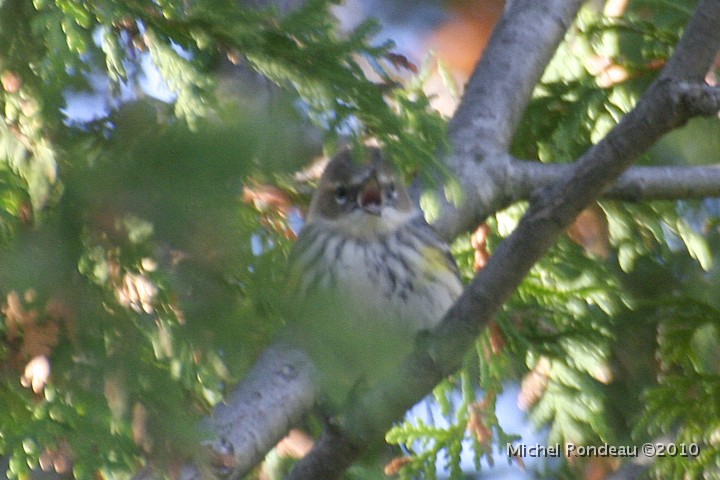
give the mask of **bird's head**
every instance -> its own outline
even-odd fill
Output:
[[[349,150],[342,151],[331,160],[324,171],[312,200],[307,218],[308,222],[323,222],[349,235],[359,238],[367,238],[377,235],[391,233],[419,213],[404,187],[399,181],[392,167],[383,160],[381,151],[376,148],[368,148],[365,163],[354,160]]]

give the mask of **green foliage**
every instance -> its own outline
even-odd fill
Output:
[[[263,135],[273,118],[249,120],[235,108],[223,113],[222,121],[198,121],[194,133],[182,124],[158,121],[168,109],[143,103],[125,106],[113,115],[114,127],[106,138],[89,134],[76,143],[64,172],[64,195],[47,219],[33,230],[21,229],[2,251],[1,288],[8,300],[2,316],[4,336],[2,390],[8,405],[18,406],[0,413],[3,452],[13,456],[13,475],[22,475],[51,451],[61,449],[72,453],[74,473],[81,478],[98,471],[132,472],[139,456],[149,454],[158,461],[175,462],[195,452],[199,438],[195,429],[198,418],[223,397],[226,382],[237,379],[280,323],[271,308],[281,287],[287,239],[275,235],[274,248],[254,253],[252,239],[260,240],[268,232],[254,208],[237,202],[243,180],[253,169],[251,159],[279,153],[291,162],[293,141],[287,141],[285,151],[265,151]],[[50,358],[52,379],[25,369],[26,389],[17,382],[27,361]],[[33,448],[15,448],[32,443]]]
[[[627,14],[620,18],[608,18],[587,10],[581,13],[577,23],[577,31],[560,48],[546,71],[541,84],[537,87],[534,100],[528,108],[522,124],[516,133],[514,144],[515,154],[522,158],[537,158],[544,162],[569,162],[579,157],[588,147],[599,140],[628,112],[670,55],[692,11],[691,4],[679,14],[674,7],[663,2],[634,2]],[[651,11],[644,9],[642,3],[652,3]]]
[[[0,455],[9,456],[10,475],[22,478],[39,465],[71,468],[76,477],[130,474],[146,461],[174,465],[197,453],[197,420],[224,396],[226,385],[237,380],[282,323],[276,311],[284,283],[284,262],[292,235],[288,217],[296,183],[287,179],[311,155],[301,127],[309,119],[322,126],[328,147],[349,134],[356,142],[375,136],[408,173],[434,164],[434,150],[443,146],[444,121],[431,110],[418,82],[403,86],[391,79],[390,43],[375,47],[370,41],[377,28],[371,21],[345,36],[338,35],[328,1],[311,1],[289,13],[244,8],[230,0],[131,2],[58,0],[0,1],[0,161],[0,293],[3,307],[0,317],[0,401]],[[224,56],[244,63],[290,92],[262,103],[250,98],[233,99],[218,86],[216,71]],[[152,62],[174,95],[172,107],[127,94],[139,90],[144,63]],[[107,111],[85,123],[66,116],[67,95],[100,94],[108,88]],[[279,177],[287,191],[264,192],[263,184]],[[371,78],[364,72],[367,64],[375,68]]]
[[[653,473],[659,478],[695,478],[716,471],[717,453],[708,425],[716,422],[715,368],[717,311],[706,303],[711,296],[701,290],[717,290],[717,281],[709,279],[717,269],[717,214],[708,209],[712,204],[666,203],[638,204],[602,203],[613,253],[607,268],[588,283],[600,296],[593,300],[582,293],[585,303],[599,306],[589,319],[585,310],[578,335],[527,337],[533,350],[544,343],[552,360],[544,370],[547,380],[542,398],[531,408],[531,417],[542,424],[550,424],[550,442],[639,442],[653,440],[663,432],[676,444],[694,442],[700,446],[701,456],[667,456],[659,459]],[[609,19],[586,14],[579,21],[579,30],[565,48],[587,53],[570,57],[561,51],[547,72],[515,141],[516,154],[546,161],[568,161],[578,157],[587,147],[601,139],[633,104],[676,43],[693,7],[666,2],[642,2],[653,6],[650,12],[639,2],[621,19]],[[581,267],[586,275],[598,266],[565,257],[545,273],[555,281],[568,266]],[[544,332],[564,324],[556,316],[571,299],[549,301],[553,311]],[[665,162],[666,151],[658,147],[642,160],[648,163]],[[612,373],[613,384],[606,386],[596,381],[598,367]],[[675,163],[696,163],[695,157],[676,155]],[[533,273],[518,292],[519,296],[537,277]],[[520,307],[527,308],[527,300],[538,301],[536,289]],[[537,358],[532,356],[528,368],[536,368]],[[704,126],[706,131],[716,128],[716,121]],[[657,359],[661,362],[661,373],[655,372]],[[630,340],[625,334],[645,336]],[[598,61],[607,69],[598,71]],[[696,136],[699,127],[690,126]],[[657,374],[660,383],[652,385]],[[612,69],[621,76],[613,78]],[[535,269],[543,269],[544,260]]]
[[[718,419],[720,415],[720,406],[717,399],[720,392],[718,361],[720,336],[718,329],[720,312],[718,308],[689,297],[657,306],[655,312],[659,320],[658,343],[661,363],[658,384],[645,392],[644,399],[647,406],[636,428],[637,436],[644,436],[649,434],[655,437],[666,435],[679,445],[696,445],[698,450],[660,457],[653,470],[657,478],[684,478],[688,475],[697,476],[717,475],[718,469]]]
[[[374,136],[407,174],[430,172],[437,150],[445,148],[445,122],[430,109],[419,79],[402,84],[396,80],[392,44],[372,44],[378,26],[370,21],[341,36],[328,10],[336,1],[310,0],[291,12],[241,8],[235,0],[130,2],[62,0],[0,1],[0,305],[0,454],[9,457],[10,475],[24,478],[39,465],[65,460],[78,478],[128,476],[148,461],[173,466],[197,453],[196,423],[240,376],[283,323],[277,312],[291,234],[292,205],[306,194],[290,174],[312,155],[301,129],[309,120],[321,129],[328,151],[346,136],[356,143]],[[582,240],[563,239],[535,268],[465,360],[464,369],[437,387],[431,400],[438,413],[427,421],[409,420],[393,428],[385,438],[409,452],[400,478],[436,478],[438,460],[453,478],[462,478],[460,459],[463,448],[472,448],[476,468],[520,438],[503,430],[494,410],[506,381],[522,381],[521,404],[536,423],[549,426],[550,441],[584,443],[644,441],[666,433],[676,442],[697,442],[700,456],[661,458],[654,467],[657,478],[693,478],[717,473],[719,412],[717,371],[720,297],[718,207],[712,202],[629,204],[602,202],[592,218],[600,227],[601,253]],[[692,2],[633,1],[626,16],[611,19],[586,10],[539,85],[513,144],[514,155],[549,162],[571,162],[606,134],[631,107],[671,52],[692,10]],[[648,163],[695,163],[716,150],[717,121],[708,119],[668,137],[641,161]],[[262,105],[254,98],[231,99],[215,76],[223,57],[244,64],[287,91]],[[477,254],[492,250],[515,226],[525,207],[517,205],[488,219],[489,235],[482,247],[471,248],[467,235],[452,247],[465,278],[471,278]],[[66,115],[67,95],[93,93],[109,88],[108,110],[92,121],[81,122]],[[127,95],[139,89],[143,62],[153,63],[175,96],[171,106]],[[271,181],[285,190],[258,194]],[[367,477],[361,466],[349,475]],[[704,147],[693,152],[686,145],[694,142]],[[455,183],[446,188],[457,197]]]
[[[32,4],[18,1],[3,2],[0,35],[4,49],[2,66],[4,91],[0,92],[0,104],[4,107],[6,124],[0,132],[3,144],[19,139],[23,147],[7,156],[9,162],[28,181],[35,207],[44,205],[56,180],[57,146],[47,140],[62,131],[64,90],[89,90],[86,74],[91,72],[105,77],[117,90],[120,84],[137,81],[134,76],[146,50],[175,94],[175,116],[193,123],[211,112],[214,102],[214,81],[209,70],[221,55],[245,58],[254,69],[299,95],[311,112],[310,117],[323,126],[332,144],[339,133],[377,137],[405,167],[417,171],[434,164],[435,149],[444,146],[444,123],[438,115],[429,113],[427,100],[417,87],[400,88],[386,71],[394,65],[386,59],[392,45],[372,46],[369,42],[377,27],[369,21],[345,38],[338,36],[328,7],[335,2],[324,0],[305,2],[302,7],[282,16],[271,10],[243,9],[234,1],[202,0],[187,2],[134,3],[57,1],[37,1]],[[379,80],[371,81],[363,71],[364,58],[374,67]],[[13,124],[19,132],[6,131]],[[95,31],[100,33],[97,43],[93,37]]]
[[[530,418],[539,425],[550,425],[549,444],[569,442],[587,444],[617,441],[619,434],[608,416],[610,392],[607,385],[611,380],[611,355],[615,324],[614,317],[623,307],[626,297],[608,267],[585,253],[583,249],[564,239],[537,264],[491,327],[480,338],[457,379],[451,379],[436,389],[435,398],[443,413],[444,435],[426,431],[426,426],[411,419],[388,434],[388,441],[408,446],[415,454],[407,468],[408,478],[420,471],[429,476],[440,453],[448,456],[448,470],[459,470],[459,456],[447,455],[465,439],[466,448],[472,448],[478,469],[482,458],[493,466],[493,445],[501,453],[506,451],[506,445],[521,438],[504,431],[495,414],[495,396],[503,392],[503,382],[524,376],[519,404],[529,410]],[[524,212],[524,206],[514,206],[487,221],[492,233],[486,241],[490,251],[513,230]],[[465,236],[456,241],[453,250],[460,266],[466,273],[471,268],[476,251]]]
[[[27,185],[18,175],[4,164],[0,169],[0,243],[6,243],[16,234],[30,210],[30,202]]]

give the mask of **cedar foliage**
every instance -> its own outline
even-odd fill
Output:
[[[132,2],[61,0],[7,0],[0,3],[0,206],[0,405],[0,454],[9,457],[9,475],[25,478],[37,467],[71,471],[77,477],[130,475],[149,460],[174,466],[197,451],[197,421],[218,402],[282,325],[276,309],[297,206],[307,201],[307,188],[290,174],[306,162],[311,152],[303,132],[309,119],[321,130],[328,151],[343,137],[377,139],[407,175],[436,168],[435,153],[445,147],[444,120],[430,110],[419,79],[401,82],[393,70],[404,66],[389,45],[372,42],[377,26],[370,21],[341,36],[328,9],[335,1],[311,0],[292,12],[242,8],[233,0]],[[658,458],[652,470],[659,479],[717,474],[720,419],[717,357],[720,314],[718,272],[718,203],[709,201],[637,204],[603,201],[588,217],[599,233],[599,251],[580,238],[564,239],[540,262],[467,358],[464,369],[437,387],[432,399],[443,421],[425,423],[412,418],[388,431],[387,442],[403,446],[400,478],[435,477],[438,458],[452,478],[462,478],[460,459],[463,448],[471,448],[478,468],[482,459],[494,462],[517,437],[498,423],[494,406],[507,381],[522,381],[521,402],[537,424],[549,426],[549,442],[640,444],[664,433],[700,445],[700,456]],[[570,162],[605,134],[634,103],[670,53],[693,9],[659,0],[636,1],[621,19],[584,11],[536,91],[513,145],[516,156],[550,162]],[[717,121],[697,121],[663,141],[643,160],[649,164],[717,161]],[[285,90],[269,103],[233,96],[218,86],[218,67],[226,56],[255,70]],[[471,277],[475,263],[509,233],[525,208],[518,204],[489,218],[486,236],[458,238],[453,248],[464,276]],[[64,110],[73,94],[105,92],[107,105],[102,116],[81,122]],[[154,64],[175,96],[168,104],[142,97],[143,61]],[[684,147],[688,138],[715,157],[700,158]],[[372,472],[357,468],[352,474],[365,478]],[[581,466],[563,465],[568,473]]]

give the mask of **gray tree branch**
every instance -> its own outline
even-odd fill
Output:
[[[224,450],[233,460],[231,467],[238,478],[242,477],[253,466],[257,465],[277,442],[287,434],[289,427],[296,425],[313,406],[317,395],[316,372],[309,358],[300,350],[281,342],[272,346],[265,351],[257,363],[262,369],[254,368],[238,387],[234,389],[227,401],[216,408],[205,426],[220,439],[211,448],[215,452]],[[250,412],[247,408],[248,404],[255,406]]]
[[[614,185],[605,193],[604,197],[622,200],[633,201],[693,199],[712,197],[720,197],[720,165],[711,165],[709,166],[685,167],[636,167],[622,175]]]
[[[260,462],[279,440],[311,410],[317,398],[317,373],[309,357],[303,352],[283,342],[277,342],[264,351],[244,380],[235,387],[225,402],[218,405],[202,427],[213,440],[206,445],[208,449],[199,453],[193,462],[186,465],[180,473],[183,480],[208,478],[207,472],[221,473],[228,478],[241,478]],[[148,471],[149,476],[135,478],[156,478]]]
[[[602,197],[630,201],[694,199],[720,196],[720,164],[698,166],[670,166],[632,167],[622,174],[605,193]],[[515,159],[507,155],[501,167],[505,169],[502,178],[507,179],[504,186],[507,190],[505,197],[511,199],[510,203],[516,200],[529,199],[537,189],[549,185],[566,175],[575,165],[563,164],[550,164]],[[684,98],[685,106],[695,115],[711,116],[717,113],[717,106],[720,102],[720,87],[686,82],[679,82],[672,87],[671,95]],[[485,212],[482,218],[496,211]]]
[[[447,240],[453,239],[460,233],[469,230],[478,224],[477,220],[508,205],[511,199],[506,192],[508,178],[504,176],[509,159],[507,152],[513,135],[534,89],[573,21],[583,0],[516,0],[511,3],[493,32],[480,61],[466,88],[461,102],[448,127],[452,150],[445,161],[462,184],[465,197],[461,205],[456,207],[450,201],[443,204],[443,214],[434,225],[438,232]]]
[[[382,441],[384,432],[412,405],[428,393],[443,377],[459,368],[465,351],[473,345],[474,340],[516,288],[532,267],[570,224],[578,213],[606,191],[637,157],[668,131],[681,125],[694,115],[709,113],[705,105],[717,111],[720,105],[704,103],[704,95],[695,94],[702,86],[705,73],[711,65],[720,46],[720,0],[706,0],[700,4],[674,54],[657,80],[653,83],[635,108],[599,143],[586,152],[568,172],[555,182],[537,192],[527,213],[516,229],[496,250],[440,324],[403,364],[401,369],[386,383],[358,399],[344,412],[343,429],[326,433],[310,454],[298,463],[289,478],[293,480],[312,478],[317,479],[337,478],[357,457],[367,445]]]
[[[708,165],[706,166],[662,166],[634,167],[628,170],[603,194],[603,198],[607,198],[633,202],[660,200],[698,199],[710,197],[720,197],[720,165]],[[512,195],[517,200],[528,200],[536,190],[557,181],[569,172],[573,165],[559,164],[547,164],[512,159],[508,175],[511,179],[508,183],[512,184]]]

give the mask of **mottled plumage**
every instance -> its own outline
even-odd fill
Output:
[[[367,163],[354,162],[348,151],[342,152],[328,164],[312,200],[306,224],[291,254],[292,287],[299,317],[298,340],[314,355],[332,390],[340,382],[349,385],[360,380],[372,382],[390,369],[410,349],[415,332],[435,326],[463,289],[448,247],[427,223],[377,149],[369,149]]]

